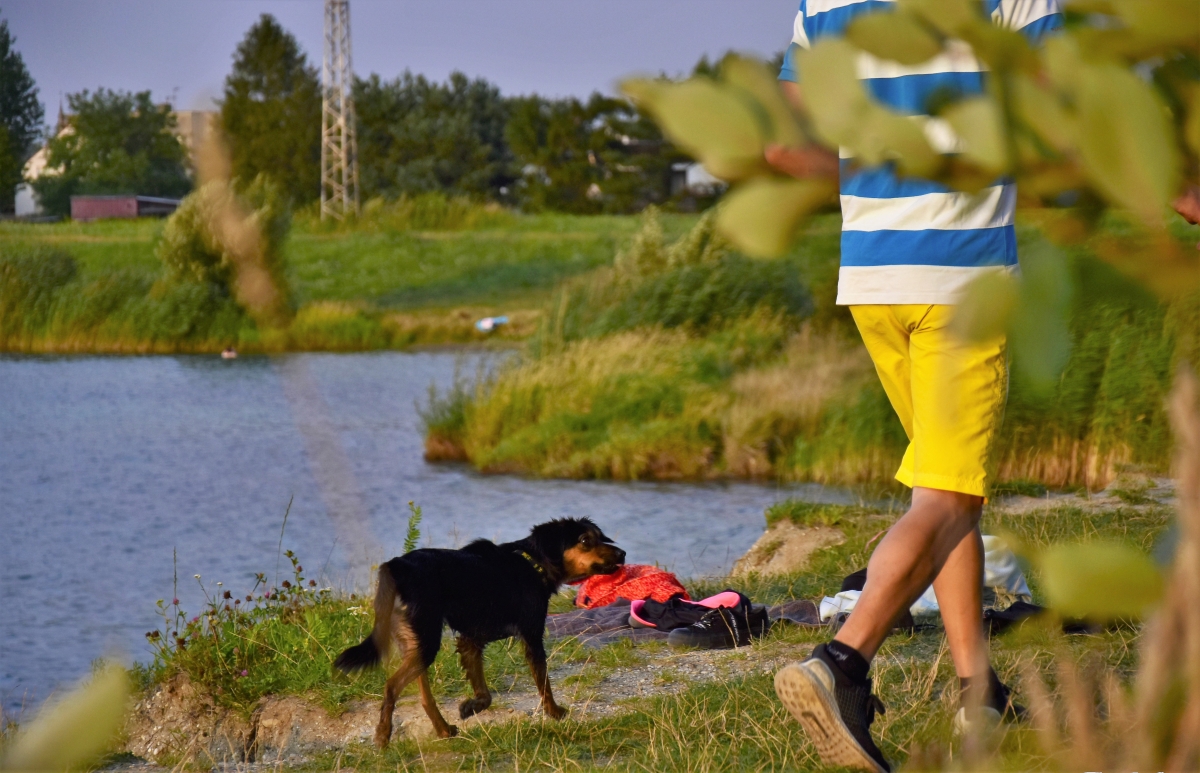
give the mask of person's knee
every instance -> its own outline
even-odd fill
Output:
[[[977,527],[982,515],[983,498],[959,492],[917,487],[914,491],[914,505],[935,510],[939,518],[945,520],[946,526],[955,531],[965,532]]]

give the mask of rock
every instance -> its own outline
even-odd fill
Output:
[[[760,537],[747,553],[735,562],[731,576],[743,576],[749,574],[772,575],[793,573],[804,569],[813,553],[821,549],[843,543],[846,537],[839,529],[825,526],[800,527],[789,520],[782,520],[777,522]]]

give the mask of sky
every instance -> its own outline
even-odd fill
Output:
[[[730,49],[768,57],[787,46],[798,0],[461,0],[351,0],[351,22],[354,71],[361,78],[373,72],[390,79],[408,69],[442,81],[455,69],[494,82],[506,94],[538,93],[546,96],[587,95],[596,90],[611,92],[620,77],[637,73],[686,73],[702,54],[717,56]],[[38,87],[51,123],[65,94],[100,87],[132,91],[150,90],[155,101],[172,101],[178,109],[208,109],[219,95],[237,44],[261,13],[273,14],[297,39],[312,63],[319,66],[323,47],[323,1],[315,0],[0,0],[0,10]]]

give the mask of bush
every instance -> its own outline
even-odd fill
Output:
[[[290,216],[280,191],[266,177],[260,176],[240,194],[226,182],[210,182],[187,197],[167,222],[157,252],[172,281],[210,286],[217,292],[235,298],[244,309],[260,321],[276,324],[287,323],[293,312],[285,274],[282,246],[289,228]]]
[[[535,351],[571,340],[593,338],[640,327],[683,328],[700,335],[748,317],[761,308],[797,323],[813,314],[813,301],[798,266],[790,261],[756,261],[731,252],[714,230],[715,213],[707,213],[688,233],[669,246],[665,244],[656,209],[646,209],[643,226],[627,248],[617,253],[611,268],[563,288],[547,309],[542,330],[534,344]]]

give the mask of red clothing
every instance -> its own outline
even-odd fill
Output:
[[[657,567],[645,565],[623,565],[613,574],[592,576],[581,582],[575,603],[577,607],[592,608],[608,605],[619,598],[634,600],[652,599],[664,603],[673,595],[681,595],[686,600],[691,600],[683,586],[674,575]]]

